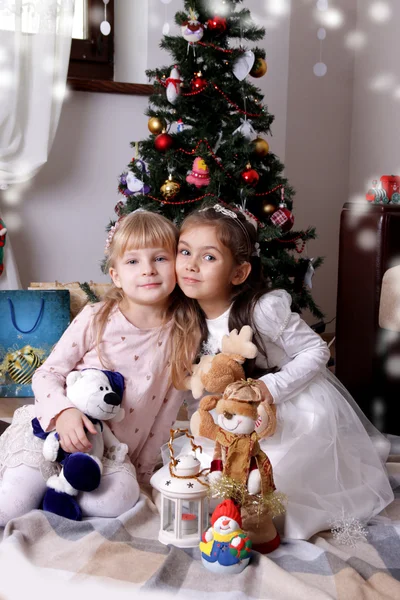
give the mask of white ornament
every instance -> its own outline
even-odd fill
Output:
[[[132,192],[136,192],[140,191],[143,187],[143,182],[136,177],[132,172],[129,172],[126,176],[126,180],[127,188]]]
[[[317,34],[318,39],[320,40],[324,40],[326,37],[326,32],[325,28],[319,28]]]
[[[100,30],[101,32],[104,36],[108,36],[110,34],[111,30],[111,26],[109,22],[107,21],[102,21],[100,25]]]
[[[255,54],[250,50],[245,52],[240,56],[238,58],[235,62],[233,68],[233,72],[237,79],[240,81],[244,80],[251,70],[254,64],[255,60]]]
[[[313,264],[314,259],[312,258],[308,260],[310,261],[309,262],[306,273],[304,277],[304,284],[310,289],[312,289],[312,278],[314,274],[314,268],[312,262]]]
[[[181,32],[184,39],[190,43],[195,43],[201,40],[204,34],[204,26],[199,22],[197,13],[191,9],[189,12],[189,17],[187,21],[181,27]]]
[[[322,62],[319,62],[315,64],[313,70],[315,75],[319,77],[322,77],[326,75],[327,71],[327,66],[326,64]]]
[[[168,22],[165,22],[162,29],[162,34],[167,36],[170,30],[170,26]]]
[[[101,33],[105,36],[109,35],[111,31],[111,26],[107,18],[107,6],[109,2],[109,0],[103,0],[104,8],[104,19],[101,23],[100,25],[100,29]]]
[[[168,101],[172,104],[176,103],[177,99],[181,92],[181,83],[182,81],[180,73],[177,67],[172,67],[169,78],[166,81],[166,94]]]
[[[183,25],[182,27],[181,25],[181,31],[183,38],[187,41],[191,43],[195,43],[201,40],[203,36],[204,32],[203,26],[201,26],[195,30],[191,30],[187,25]]]
[[[241,119],[242,124],[233,132],[233,136],[237,133],[241,133],[244,137],[250,141],[252,141],[257,135],[252,125],[252,124],[251,120],[243,119]]]

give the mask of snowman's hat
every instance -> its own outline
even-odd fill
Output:
[[[212,526],[220,517],[224,516],[233,520],[237,522],[240,528],[242,525],[242,521],[240,512],[236,504],[232,500],[228,499],[220,503],[215,509],[212,515],[211,522]]]

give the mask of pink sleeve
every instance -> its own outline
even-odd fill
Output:
[[[41,367],[36,370],[32,380],[32,386],[35,398],[35,413],[44,431],[55,429],[55,417],[65,409],[73,406],[65,396],[65,383],[67,374],[73,370],[92,345],[91,336],[91,326],[93,314],[93,307],[87,305],[71,323],[58,342],[50,355]]]
[[[176,419],[179,409],[183,402],[184,396],[184,392],[176,390],[172,385],[168,391],[166,398],[155,418],[150,434],[137,459],[136,464],[138,481],[142,483],[148,483],[158,459],[159,459],[161,446],[167,442],[170,436],[170,431]]]

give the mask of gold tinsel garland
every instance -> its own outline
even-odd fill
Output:
[[[279,492],[272,491],[262,494],[250,495],[246,485],[235,480],[223,474],[220,480],[210,485],[210,496],[225,499],[229,498],[233,500],[242,507],[246,508],[247,512],[260,515],[267,512],[271,517],[275,517],[285,512],[286,496]]]

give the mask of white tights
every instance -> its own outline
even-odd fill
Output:
[[[46,484],[39,470],[22,464],[16,467],[7,468],[0,483],[0,527],[4,527],[9,520],[19,517],[40,506],[46,489]],[[120,471],[103,476],[99,488],[92,492],[83,492],[76,496],[84,517],[117,517],[134,506],[139,498],[140,490],[136,480],[133,476],[125,471]]]

